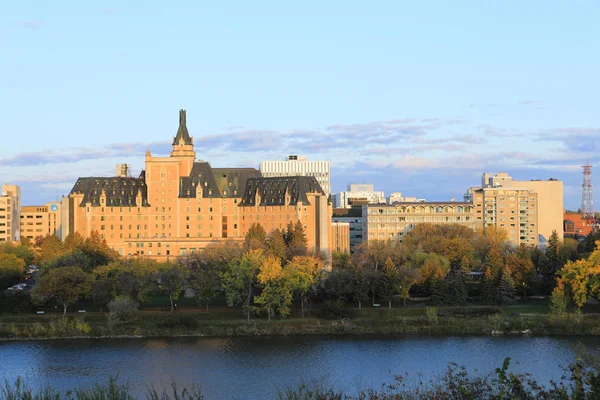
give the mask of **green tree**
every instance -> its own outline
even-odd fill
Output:
[[[512,277],[508,268],[504,268],[501,277],[499,284],[499,289],[500,301],[504,304],[513,304],[516,300],[517,296],[515,283]]]
[[[392,298],[396,295],[398,286],[400,285],[400,275],[397,268],[395,264],[389,256],[385,262],[383,267],[382,272],[379,283],[379,292],[382,297],[388,301],[388,308],[391,309],[392,307]]]
[[[558,270],[560,270],[564,265],[564,261],[561,255],[560,250],[561,245],[560,240],[556,231],[553,231],[547,243],[545,253],[546,259],[546,263],[544,267],[543,274],[549,278],[553,278]]]
[[[349,254],[341,252],[332,252],[332,269],[335,270],[339,270],[348,269],[352,267],[351,258]]]
[[[188,261],[188,270],[189,277],[188,282],[191,288],[195,291],[199,304],[205,303],[206,311],[208,311],[209,303],[217,294],[217,289],[220,283],[220,275],[221,271],[209,263],[204,262],[200,259],[196,259]]]
[[[108,285],[111,298],[121,295],[127,296],[141,302],[145,300],[149,292],[156,287],[156,274],[158,270],[157,263],[151,260],[136,258],[132,258],[125,261],[114,261],[105,266],[99,267],[94,270],[93,274],[96,280],[105,280]]]
[[[298,221],[294,224],[288,224],[286,235],[287,253],[287,258],[291,259],[296,256],[303,256],[307,254],[308,250],[307,248],[308,242],[304,229],[303,225],[301,221]]]
[[[187,279],[187,271],[183,266],[173,263],[167,262],[159,265],[156,277],[159,283],[159,288],[164,292],[168,294],[171,308],[171,312],[174,312],[174,306],[175,302],[179,297],[183,289]]]
[[[269,235],[267,239],[266,254],[280,259],[283,263],[286,257],[286,244],[284,239],[284,235],[279,229],[275,229]]]
[[[28,246],[24,245],[13,245],[9,243],[4,243],[6,244],[0,245],[0,254],[12,254],[21,259],[25,262],[25,266],[33,265],[35,254]]]
[[[248,250],[265,249],[266,239],[267,235],[262,225],[258,223],[252,223],[245,237],[245,245],[244,247],[246,251]]]
[[[490,267],[485,270],[482,280],[480,282],[483,299],[486,304],[497,304],[499,301],[499,283],[497,280]]]
[[[78,267],[67,267],[57,268],[49,271],[38,279],[32,293],[34,300],[38,303],[44,303],[50,300],[54,300],[63,306],[63,315],[66,315],[68,306],[74,303],[80,298],[88,294],[90,289],[91,283],[90,275]]]
[[[1,291],[20,281],[24,277],[25,271],[25,261],[14,254],[4,253],[0,253],[0,291]]]
[[[289,314],[293,296],[292,291],[293,289],[292,274],[285,274],[279,259],[272,256],[268,256],[261,263],[257,277],[262,289],[261,294],[255,298],[255,303],[262,307],[259,307],[267,312],[269,322],[277,310],[284,316]]]
[[[258,271],[265,257],[263,250],[259,249],[250,250],[243,254],[239,260],[232,260],[228,265],[225,271],[221,273],[221,277],[228,304],[232,307],[242,303],[244,313],[246,314],[248,321],[250,320],[252,299]]]
[[[324,267],[323,261],[317,258],[310,256],[296,256],[284,266],[284,277],[292,282],[293,288],[300,294],[301,302],[301,313],[303,319],[304,317],[304,308],[307,298],[308,293],[315,289],[319,275]]]

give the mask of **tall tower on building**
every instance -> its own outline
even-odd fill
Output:
[[[583,166],[583,174],[584,176],[582,188],[582,202],[581,213],[582,219],[593,219],[595,216],[594,212],[593,199],[593,188],[591,176],[591,170],[592,166],[588,163]]]

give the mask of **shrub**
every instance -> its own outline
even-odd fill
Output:
[[[339,300],[333,301],[327,301],[323,304],[321,308],[320,317],[325,319],[334,320],[349,318],[351,317],[351,311],[345,306],[343,302]]]
[[[124,321],[132,319],[136,314],[138,310],[138,305],[136,301],[126,296],[118,296],[108,304],[109,312],[109,318],[113,321]]]

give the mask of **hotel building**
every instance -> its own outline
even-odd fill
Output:
[[[78,179],[65,202],[68,215],[65,231],[72,233],[77,232],[85,237],[96,231],[120,254],[125,256],[142,255],[160,259],[194,253],[213,243],[226,240],[242,240],[253,222],[261,223],[267,231],[287,226],[288,222],[303,221],[310,248],[330,253],[330,207],[319,183],[313,177],[263,178],[258,170],[251,168],[212,168],[208,162],[196,161],[194,142],[187,129],[186,112],[181,110],[178,130],[173,140],[171,154],[167,157],[155,157],[148,150],[145,157],[145,168],[138,177],[118,175],[114,177],[83,177]]]

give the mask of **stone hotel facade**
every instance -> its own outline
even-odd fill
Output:
[[[172,151],[168,157],[155,157],[148,150],[145,157],[145,168],[137,178],[125,176],[105,177],[83,177],[78,179],[68,197],[64,199],[63,213],[67,213],[65,232],[88,236],[95,230],[122,256],[141,255],[159,259],[190,254],[201,250],[211,243],[227,240],[243,240],[252,223],[259,223],[269,232],[274,229],[285,228],[289,222],[301,221],[305,228],[310,249],[331,254],[331,206],[324,191],[314,177],[304,176],[273,178],[265,178],[255,168],[212,168],[208,162],[197,161],[193,139],[188,133],[185,110],[181,110],[178,130],[172,144]]]

